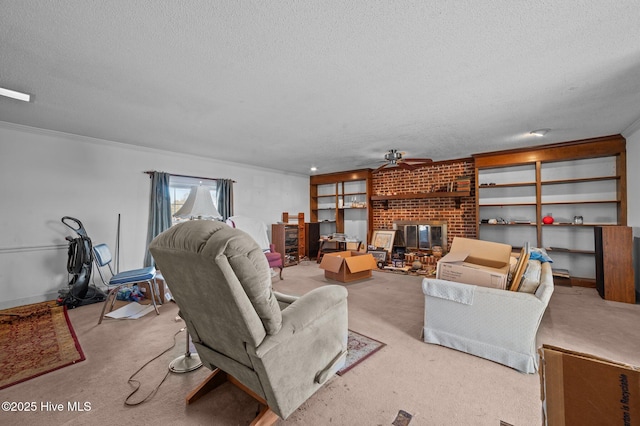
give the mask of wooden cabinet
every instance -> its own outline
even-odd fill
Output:
[[[272,224],[272,241],[275,246],[276,251],[282,254],[285,267],[298,264],[301,254],[299,248],[299,228],[297,224]]]
[[[372,211],[369,205],[371,194],[371,170],[367,169],[348,172],[310,176],[310,221],[319,223],[319,235],[330,235],[334,233],[346,234],[346,236],[362,241],[367,241],[371,230],[372,222]]]
[[[635,304],[635,288],[632,255],[632,228],[625,226],[596,226],[594,230],[595,234],[596,268],[596,287],[601,297],[608,300]]]
[[[309,222],[305,224],[305,236],[307,243],[305,247],[305,254],[308,259],[313,259],[317,258],[320,245],[320,224],[317,222]]]
[[[557,144],[545,145],[533,148],[504,151],[474,155],[476,174],[476,204],[477,234],[480,239],[506,243],[518,248],[526,242],[539,247],[545,247],[554,261],[554,269],[566,269],[571,274],[571,282],[575,285],[594,286],[596,277],[594,227],[609,225],[626,225],[626,150],[624,137],[618,135],[607,137]],[[553,224],[544,224],[542,218],[546,216],[553,216]]]
[[[299,259],[306,254],[306,249],[308,242],[305,231],[304,218],[304,213],[298,213],[297,216],[293,216],[286,212],[282,212],[282,219],[281,223],[289,225],[297,225],[298,233],[298,255]]]

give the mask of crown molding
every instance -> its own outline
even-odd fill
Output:
[[[640,115],[634,122],[621,132],[621,133],[625,138],[626,139],[633,134],[639,131],[640,131]]]
[[[47,129],[23,125],[4,121],[0,121],[0,128],[5,128],[9,130],[13,130],[40,135],[65,139],[85,143],[90,143],[96,145],[115,147],[128,150],[152,153],[177,155],[185,158],[202,160],[203,158],[215,163],[248,169],[263,171],[288,176],[297,176],[305,178],[309,177],[308,175],[264,167],[222,160],[208,156],[185,153],[177,151],[173,151],[131,144],[76,134]]]

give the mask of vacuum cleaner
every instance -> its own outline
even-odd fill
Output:
[[[65,215],[60,221],[75,232],[77,236],[74,238],[68,235],[65,239],[69,242],[68,253],[67,270],[70,276],[69,287],[60,291],[57,301],[58,305],[64,305],[69,308],[100,302],[106,300],[106,294],[101,290],[89,284],[92,270],[93,260],[93,253],[92,242],[80,220]]]

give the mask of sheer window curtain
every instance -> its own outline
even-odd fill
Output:
[[[158,235],[167,229],[171,227],[172,223],[171,210],[171,204],[169,186],[170,174],[162,172],[151,172],[151,192],[149,213],[147,243],[145,249],[145,255],[144,266],[153,266],[155,263],[148,249],[150,242]]]
[[[233,216],[233,180],[229,179],[217,179],[217,208],[222,217],[222,221],[226,221],[230,216]]]

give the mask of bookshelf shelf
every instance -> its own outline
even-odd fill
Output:
[[[539,247],[549,247],[549,254],[554,258],[554,268],[570,271],[572,284],[594,286],[596,271],[595,265],[594,230],[601,226],[627,225],[626,141],[620,134],[600,138],[539,146],[528,149],[508,150],[474,155],[476,178],[476,200],[477,234],[480,239],[510,244],[515,247],[527,240]],[[543,224],[542,218],[549,215],[555,219],[554,224]],[[507,223],[487,224],[489,219],[501,219]],[[517,221],[532,221],[528,225]],[[574,224],[574,219],[583,223]]]

